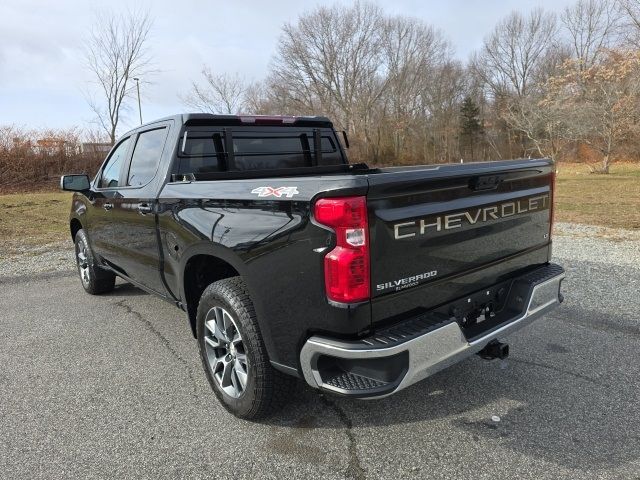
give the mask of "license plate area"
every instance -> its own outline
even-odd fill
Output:
[[[446,315],[451,319],[456,321],[467,338],[476,336],[502,322],[514,313],[507,305],[511,290],[513,279],[477,291],[445,306],[436,311]]]

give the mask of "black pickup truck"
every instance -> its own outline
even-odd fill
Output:
[[[322,391],[361,398],[388,396],[472,354],[488,358],[505,358],[509,347],[497,340],[555,308],[562,300],[560,285],[565,273],[560,266],[550,263],[554,184],[553,164],[545,159],[370,169],[364,164],[349,164],[343,149],[349,146],[346,135],[338,135],[326,117],[219,116],[204,114],[182,114],[150,123],[129,132],[116,143],[93,181],[84,175],[63,175],[60,187],[74,192],[69,223],[82,285],[91,295],[112,291],[117,276],[186,310],[208,380],[223,406],[241,418],[260,418],[287,399],[298,377]]]

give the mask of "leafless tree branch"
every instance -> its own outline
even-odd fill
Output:
[[[124,14],[103,13],[98,14],[88,39],[85,54],[86,63],[95,80],[97,93],[87,95],[87,100],[96,117],[97,123],[109,136],[111,142],[115,143],[117,129],[121,119],[123,108],[132,92],[132,79],[138,77],[148,77],[152,72],[149,52],[146,48],[152,23],[149,13],[135,12],[131,11]]]
[[[238,114],[245,104],[245,97],[248,87],[247,83],[237,74],[233,75],[225,73],[216,75],[212,73],[210,69],[206,66],[201,70],[205,81],[204,86],[193,81],[191,92],[181,99],[186,105],[199,111],[217,114]]]

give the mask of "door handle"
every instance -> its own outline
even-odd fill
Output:
[[[115,206],[111,203],[105,203],[103,206],[104,209],[108,211],[109,210],[113,209],[113,206]]]
[[[142,214],[152,213],[153,209],[151,208],[153,207],[148,204],[144,203],[138,205],[138,212]]]

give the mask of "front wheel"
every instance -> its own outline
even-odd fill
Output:
[[[200,300],[197,313],[197,332],[200,355],[207,378],[218,399],[228,411],[242,419],[257,419],[267,415],[284,404],[291,394],[295,385],[295,379],[274,369],[270,363],[259,329],[254,308],[243,280],[238,276],[214,282],[206,288]]]
[[[76,234],[75,239],[75,253],[77,266],[82,285],[86,292],[95,295],[108,292],[113,290],[115,285],[115,275],[111,272],[101,268],[95,264],[95,258],[91,250],[84,230],[80,229]]]

